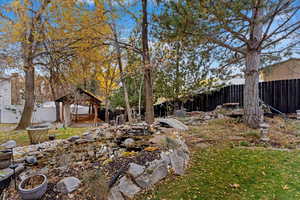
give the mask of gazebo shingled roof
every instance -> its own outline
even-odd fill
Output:
[[[76,91],[77,92],[81,95],[85,95],[89,98],[88,100],[96,104],[101,105],[101,101],[102,102],[97,96],[90,92],[81,88],[77,88]],[[55,100],[55,102],[70,102],[75,101],[75,98],[74,93],[70,93],[68,94],[63,96]]]

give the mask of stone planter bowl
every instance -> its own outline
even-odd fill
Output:
[[[44,142],[48,140],[48,130],[51,128],[47,125],[41,125],[39,126],[33,126],[29,127],[26,129],[28,133],[28,134],[31,144],[36,144]]]
[[[47,189],[48,181],[46,176],[42,174],[38,174],[40,175],[36,175],[30,176],[21,181],[21,182],[18,187],[19,192],[22,199],[25,200],[37,200],[41,198],[45,193]],[[24,186],[29,179],[30,178],[34,176],[42,176],[44,179],[43,183],[39,185],[32,189],[24,189]]]

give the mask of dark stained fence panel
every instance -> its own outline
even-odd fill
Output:
[[[283,80],[264,82],[259,83],[259,95],[261,99],[267,104],[271,106],[284,113],[295,113],[300,107],[300,79],[294,79],[290,80]],[[187,101],[183,104],[187,111],[209,111],[214,110],[217,106],[225,103],[229,103],[238,102],[243,107],[243,93],[244,85],[230,85],[209,93],[204,93],[196,95],[192,97]],[[166,111],[160,109],[166,109],[166,103],[159,105],[155,106],[155,115],[158,116],[165,115]]]

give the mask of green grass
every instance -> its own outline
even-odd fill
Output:
[[[17,125],[15,124],[10,124],[2,123],[1,122],[0,127],[12,127]]]
[[[296,200],[300,199],[300,156],[299,152],[288,152],[265,150],[253,150],[234,148],[215,147],[195,152],[192,157],[191,166],[187,171],[185,175],[181,177],[170,177],[150,191],[149,191],[136,199],[168,200],[187,200],[191,199],[202,200]]]
[[[27,131],[23,130],[19,131],[0,131],[0,143],[2,143],[8,140],[14,140],[16,141],[18,146],[29,145],[30,143]],[[56,130],[51,130],[50,129],[49,134],[54,134],[56,135],[56,139],[65,139],[71,136],[76,135],[80,135],[84,132],[88,130],[88,128],[69,128],[63,129],[65,128],[61,128]]]

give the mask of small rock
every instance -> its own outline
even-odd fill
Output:
[[[14,140],[10,140],[6,142],[0,145],[4,147],[7,149],[10,149],[16,147],[16,141]]]
[[[84,133],[82,136],[82,139],[93,140],[94,138],[94,137],[93,133],[89,132],[86,132],[88,133]]]
[[[81,144],[86,143],[91,141],[87,139],[79,139],[74,142],[77,144]]]
[[[28,164],[33,165],[37,163],[37,158],[34,156],[28,156],[25,158],[25,162]]]
[[[144,172],[145,168],[145,166],[139,165],[134,163],[130,163],[128,171],[128,175],[129,174],[133,177],[135,178],[139,176]]]
[[[178,117],[185,117],[186,115],[186,111],[182,110],[175,110],[174,113],[175,116]]]
[[[130,138],[128,138],[122,143],[127,147],[132,146],[134,143],[135,142],[134,139]]]
[[[70,193],[74,191],[79,188],[79,187],[81,183],[81,182],[78,178],[74,177],[69,177],[65,178],[57,183],[56,187],[58,191],[64,194]]]
[[[109,148],[107,146],[103,145],[102,145],[98,153],[101,155],[109,153]]]
[[[259,139],[263,142],[269,142],[270,140],[270,138],[266,136],[263,137]]]
[[[28,156],[34,156],[38,159],[42,158],[44,155],[39,151],[36,151],[28,153]]]
[[[80,139],[80,136],[72,136],[66,140],[70,141],[68,142],[74,142],[79,139]]]
[[[218,113],[217,116],[218,119],[224,119],[226,117],[222,114]]]
[[[266,129],[270,128],[270,125],[266,123],[261,123],[260,126],[260,128]]]
[[[137,186],[129,179],[125,176],[123,176],[120,180],[120,182],[118,186],[119,190],[123,193],[122,194],[129,198],[133,198],[135,194],[136,194],[142,190]]]
[[[211,118],[211,116],[207,115],[205,115],[203,119],[206,120],[210,120]]]
[[[175,119],[171,118],[160,118],[156,120],[158,121],[158,122],[163,125],[168,125],[168,126],[179,130],[186,131],[189,129],[188,127],[181,122]]]

